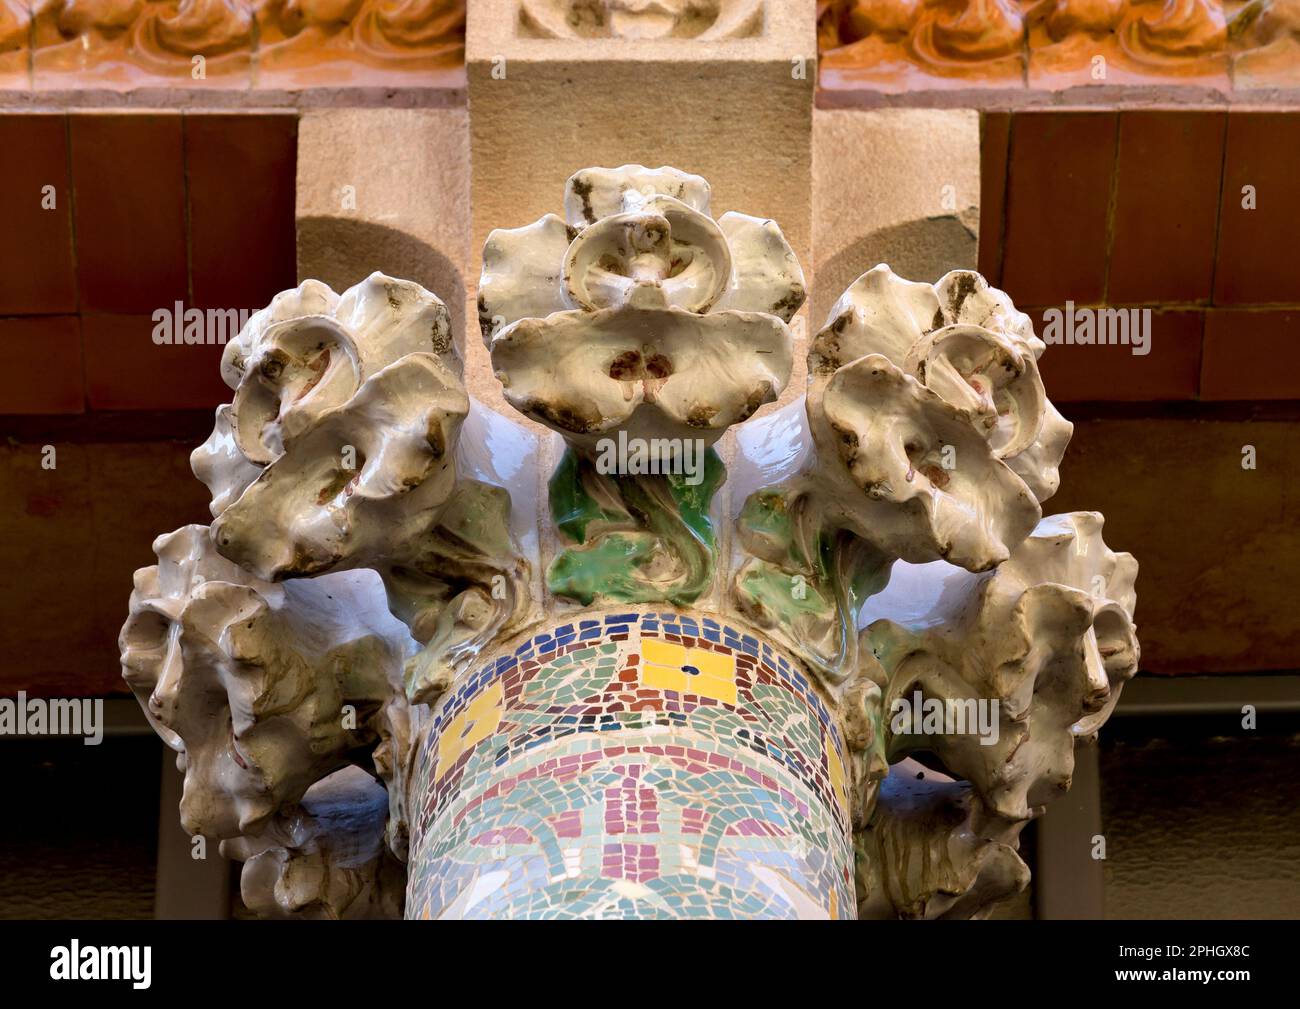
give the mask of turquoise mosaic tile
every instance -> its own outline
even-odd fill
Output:
[[[407,912],[418,917],[507,918],[854,917],[854,898],[844,743],[828,708],[797,665],[767,642],[712,617],[632,612],[567,623],[542,632],[463,677],[440,703],[420,753],[417,779],[424,787],[424,805],[415,814]]]

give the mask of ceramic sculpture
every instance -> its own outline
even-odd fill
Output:
[[[713,218],[707,182],[672,168],[585,169],[568,180],[560,215],[488,236],[478,302],[482,334],[508,405],[552,435],[471,404],[444,306],[420,286],[377,274],[341,294],[311,280],[280,295],[227,346],[221,370],[235,393],[191,462],[212,494],[212,526],[190,526],[156,540],[157,566],[140,570],[121,641],[124,675],[186,774],[182,821],[243,862],[243,900],[261,915],[327,917],[979,917],[1029,881],[1017,848],[1020,829],[1069,786],[1075,741],[1098,730],[1137,665],[1133,558],[1107,548],[1097,513],[1042,516],[1072,429],[1047,399],[1036,361],[1046,348],[1008,298],[970,270],[915,284],[878,265],[849,286],[809,345],[807,396],[768,411],[790,379],[804,277],[776,222],[733,212]],[[545,481],[549,521],[535,522],[526,501]]]

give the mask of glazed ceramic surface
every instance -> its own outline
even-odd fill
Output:
[[[187,774],[181,819],[244,862],[244,901],[268,917],[978,917],[1027,884],[1019,831],[1069,787],[1076,741],[1099,730],[1137,666],[1135,560],[1105,544],[1098,513],[1044,514],[1072,428],[1048,399],[1037,363],[1048,348],[1006,295],[965,269],[926,285],[876,265],[847,288],[809,342],[806,397],[757,417],[789,381],[805,278],[776,221],[731,212],[713,218],[707,181],[674,168],[631,165],[581,170],[565,184],[560,214],[488,236],[478,305],[483,338],[510,408],[552,430],[553,443],[471,401],[443,302],[416,284],[376,274],[340,293],[312,280],[278,296],[226,348],[221,372],[233,391],[191,464],[211,492],[212,526],[188,526],[155,541],[158,565],[140,570],[121,639],[124,676]]]

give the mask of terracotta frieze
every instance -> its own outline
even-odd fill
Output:
[[[1300,87],[1300,0],[817,0],[815,8],[824,89],[886,94],[1000,89],[1045,94],[1088,87],[1198,88],[1201,96]],[[0,0],[0,89],[58,90],[93,88],[124,91],[145,87],[287,88],[379,86],[444,87],[463,64],[465,0]],[[760,0],[519,0],[517,26],[521,37],[579,40],[690,40],[703,42],[751,37],[761,32],[766,11]]]
[[[822,0],[817,9],[823,87],[873,90],[885,93],[1002,88],[1047,92],[1090,86],[1196,87],[1216,93],[1300,85],[1300,4],[1291,0],[1001,0]]]
[[[92,88],[127,91],[143,87],[296,88],[323,86],[437,86],[448,73],[458,73],[463,63],[464,0],[1,0],[0,5],[0,87],[51,90]]]

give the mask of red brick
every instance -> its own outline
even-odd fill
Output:
[[[1115,157],[1117,114],[1113,112],[1031,112],[1014,114],[1011,124],[1006,232],[1001,285],[1017,303],[1050,305],[1072,300],[1079,304],[1098,303],[1104,296],[1109,206]]]
[[[1200,390],[1201,398],[1209,400],[1277,400],[1300,399],[1300,310],[1248,310],[1216,309],[1207,313]]]
[[[87,398],[92,409],[115,410],[175,410],[211,408],[230,400],[231,391],[220,378],[219,367],[223,345],[158,345],[153,342],[154,320],[148,316],[89,315],[83,318]]]
[[[182,121],[181,114],[72,114],[70,118],[71,157],[75,204],[78,275],[82,312],[146,313],[186,297],[187,287]]]
[[[1208,301],[1212,287],[1223,151],[1227,114],[1223,111],[1140,111],[1124,111],[1120,116],[1115,207],[1108,278],[1107,301],[1119,304],[1186,303]]]
[[[74,316],[35,316],[0,320],[0,414],[73,414],[85,412],[81,338],[78,318]]]
[[[1011,115],[1005,112],[984,112],[981,118],[981,188],[979,254],[979,270],[992,285],[1000,286],[1001,278],[1008,154],[1010,137]]]
[[[1130,345],[1049,345],[1039,363],[1049,399],[1060,402],[1075,401],[1160,401],[1195,399],[1198,391],[1201,354],[1202,316],[1201,311],[1152,311],[1150,349],[1146,355],[1134,355]],[[1036,332],[1043,334],[1043,309],[1026,310],[1034,321]]]
[[[0,114],[0,152],[0,188],[0,264],[0,315],[76,313],[77,301],[71,222],[73,201],[68,176],[67,122],[64,114]],[[47,185],[54,187],[52,208],[45,207]]]
[[[13,575],[13,590],[0,593],[0,626],[5,627],[6,662],[0,672],[0,692],[11,694],[21,688],[39,696],[89,696],[124,692],[115,638],[126,616],[133,569],[157,562],[149,546],[154,537],[188,522],[209,522],[206,488],[189,472],[190,443],[173,441],[146,443],[70,443],[51,437],[57,452],[55,468],[42,468],[42,442],[0,442],[0,560]]]
[[[277,292],[296,285],[295,193],[297,120],[295,115],[273,114],[185,114],[186,175],[191,234],[191,285],[195,306],[256,309],[265,306]]]
[[[1297,167],[1300,163],[1300,116],[1293,112],[1263,113],[1231,111],[1228,115],[1223,187],[1214,290],[1215,304],[1300,303],[1300,270],[1296,269],[1297,223],[1300,218],[1300,188],[1297,184]],[[1243,209],[1243,187],[1254,186],[1256,210]]]

